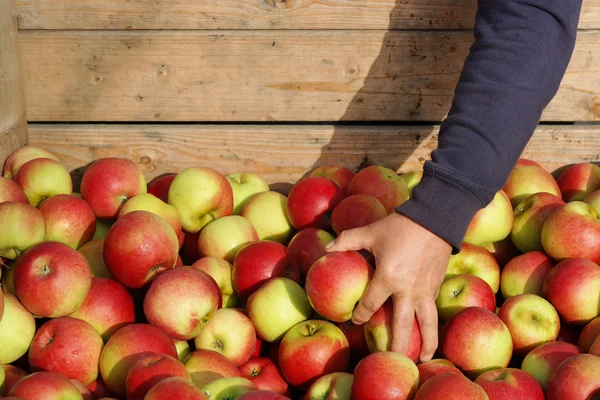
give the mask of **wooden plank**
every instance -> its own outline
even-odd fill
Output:
[[[15,150],[27,142],[27,130],[25,114],[25,105],[21,75],[21,67],[17,34],[17,27],[13,0],[5,0],[0,2],[0,166],[4,163],[5,159]]]
[[[473,0],[269,0],[130,0],[126,2],[121,0],[17,0],[17,5],[20,29],[310,29],[472,29],[477,1]],[[584,0],[581,21],[581,29],[600,29],[600,0]]]
[[[346,121],[396,120],[441,121],[450,107],[455,85],[472,41],[472,34],[461,31],[396,31],[389,33],[381,31],[182,31],[28,31],[20,33],[28,116],[31,121]],[[598,50],[600,31],[581,31],[569,70],[561,89],[542,117],[547,121],[597,120],[600,116],[600,54]]]
[[[355,170],[361,166],[372,164],[384,165],[399,172],[404,172],[420,168],[437,146],[438,126],[380,126],[366,125],[356,126],[308,125],[302,126],[282,125],[144,125],[30,124],[30,143],[53,152],[72,171],[76,183],[88,164],[98,158],[113,156],[128,158],[138,164],[148,180],[169,172],[176,172],[188,166],[205,166],[213,168],[225,174],[244,171],[258,173],[277,188],[283,191],[314,167],[326,164],[339,164]],[[600,126],[585,125],[540,126],[532,138],[522,156],[539,162],[551,172],[565,165],[579,162],[600,161]]]

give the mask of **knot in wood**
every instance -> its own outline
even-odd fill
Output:
[[[600,118],[600,96],[595,96],[592,100],[591,107],[591,111],[593,115],[597,118]]]

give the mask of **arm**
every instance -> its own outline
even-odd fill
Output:
[[[453,105],[440,130],[438,148],[432,153],[432,160],[425,163],[423,179],[413,190],[413,197],[397,208],[398,211],[366,227],[343,232],[327,250],[336,251],[367,249],[375,256],[376,272],[353,315],[353,323],[362,324],[391,296],[394,303],[393,336],[391,350],[405,353],[416,314],[423,340],[421,360],[430,360],[437,347],[437,313],[435,302],[452,252],[459,251],[469,222],[477,211],[487,205],[502,187],[533,133],[544,109],[556,93],[573,52],[582,0],[480,0],[475,26],[475,41],[467,58],[456,89]]]

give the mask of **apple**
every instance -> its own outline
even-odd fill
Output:
[[[169,189],[168,202],[176,208],[180,216],[182,227],[185,231],[192,233],[198,232],[212,221],[222,217],[231,215],[233,211],[233,194],[231,186],[227,179],[219,172],[211,168],[201,167],[189,167],[180,171],[173,180]]]
[[[580,201],[584,199],[587,195],[600,188],[600,167],[588,162],[589,163],[579,163],[572,165],[564,170],[557,179],[557,183],[560,189],[565,202]]]
[[[580,333],[577,341],[577,345],[581,347],[584,352],[588,352],[595,339],[600,335],[600,316],[595,318],[585,325]]]
[[[412,191],[415,186],[422,180],[423,174],[423,170],[413,170],[401,174],[400,177],[406,182],[409,192],[409,196],[413,197],[412,196]]]
[[[10,201],[23,202],[21,203],[29,204],[29,201],[25,193],[17,183],[11,179],[0,177],[0,203]]]
[[[79,381],[75,379],[70,379],[70,382],[77,388],[79,392],[82,397],[82,400],[94,400],[89,390]]]
[[[4,314],[0,322],[0,343],[10,343],[10,346],[0,346],[0,364],[9,364],[17,360],[27,353],[36,331],[36,325],[34,317],[19,301],[14,295],[8,293],[4,293]]]
[[[548,193],[561,198],[561,191],[556,181],[552,175],[542,167],[538,165],[523,165],[523,163],[517,163],[511,172],[502,189],[507,195],[514,207],[530,195],[538,193]]]
[[[578,399],[594,400],[600,395],[600,361],[600,356],[588,354],[579,354],[571,357],[562,362],[556,369],[548,382],[547,395],[547,400]]]
[[[191,354],[191,349],[188,341],[180,340],[174,340],[174,343],[176,347],[178,358],[178,360],[182,363],[184,362],[187,357]]]
[[[511,359],[513,351],[512,339],[509,329],[497,315],[486,309],[479,307],[468,307],[459,312],[445,324],[440,345],[440,349],[443,356],[454,364],[468,377],[472,379],[489,370],[507,367]]]
[[[8,395],[22,398],[26,400],[32,399],[65,400],[81,400],[82,396],[78,389],[67,377],[55,372],[42,371],[33,373],[19,380],[13,387]]]
[[[474,275],[484,280],[492,289],[494,293],[498,292],[500,284],[500,268],[494,257],[483,247],[466,243],[463,243],[459,252],[450,256],[445,278],[463,274],[469,274]]]
[[[543,226],[541,236],[543,247],[546,253],[558,262],[569,258],[586,258],[596,263],[600,263],[600,215],[593,207],[588,204],[578,201],[574,201],[566,204],[558,209],[548,217]]]
[[[334,372],[323,376],[316,380],[308,389],[304,398],[304,400],[321,400],[325,399],[336,400],[351,400],[351,391],[354,378],[353,374],[346,372]]]
[[[45,221],[46,230],[45,241],[54,241],[64,243],[75,249],[79,249],[83,245],[92,240],[96,227],[96,218],[90,206],[83,200],[77,197],[67,194],[60,194],[49,197],[39,205],[39,209]]]
[[[236,400],[291,400],[290,398],[275,392],[264,390],[254,390],[244,394]]]
[[[86,259],[81,253],[65,244],[56,242],[43,242],[28,248],[17,260],[14,267],[14,283],[15,293],[23,305],[35,316],[53,318],[65,316],[77,310],[84,302],[90,290],[92,281],[91,271]]]
[[[363,326],[368,348],[371,353],[382,351],[390,351],[393,332],[393,302],[390,297],[386,301]],[[413,327],[408,345],[408,349],[405,355],[415,363],[418,361],[421,350],[422,339],[417,319],[413,318]]]
[[[379,200],[383,205],[389,214],[394,212],[396,208],[406,201],[409,197],[409,190],[406,181],[391,169],[378,165],[373,165],[365,168],[358,172],[349,184],[347,191],[347,195],[362,194],[371,195]]]
[[[311,172],[308,176],[318,176],[326,178],[332,181],[344,191],[346,191],[351,181],[354,177],[355,173],[346,167],[339,165],[326,164],[318,167]]]
[[[436,300],[436,305],[438,312],[438,316],[441,321],[447,321],[453,317],[456,313],[465,308],[475,306],[484,308],[494,312],[496,308],[496,297],[491,287],[482,279],[477,276],[469,274],[461,274],[445,279],[440,288],[438,296]]]
[[[440,399],[451,400],[462,400],[466,399],[473,400],[490,400],[484,390],[480,385],[476,384],[463,375],[452,372],[446,372],[434,376],[427,380],[419,389],[413,400],[436,400]]]
[[[266,357],[252,357],[245,363],[239,367],[239,369],[241,376],[253,382],[259,390],[262,390],[274,392],[281,394],[287,394],[289,391],[289,384],[285,381],[279,368],[272,360]]]
[[[199,335],[203,329],[207,320],[210,320],[217,310],[221,297],[221,293],[214,279],[202,272],[189,267],[183,266],[166,271],[157,277],[151,284],[145,296],[143,304],[144,312],[148,322],[160,328],[172,338],[179,340],[189,340]]]
[[[113,395],[112,394],[104,382],[103,382],[101,377],[97,377],[99,378],[89,385],[88,384],[87,388],[94,399],[109,398]]]
[[[202,257],[199,255],[198,245],[199,233],[190,233],[184,231],[184,240],[183,245],[180,250],[180,255],[185,266],[186,265],[190,265]]]
[[[521,201],[514,209],[514,221],[510,236],[511,240],[520,251],[524,253],[535,251],[544,251],[541,235],[544,224],[550,215],[566,204],[561,198],[549,193],[535,193]]]
[[[4,384],[2,390],[0,384],[0,396],[8,397],[9,393],[14,386],[19,380],[28,375],[26,371],[20,368],[16,367],[12,365],[5,365],[0,367],[4,376]]]
[[[86,321],[99,333],[105,343],[116,332],[121,328],[136,321],[135,315],[134,302],[132,297],[125,287],[112,279],[105,278],[93,277],[91,287],[89,293],[82,305],[68,316]]]
[[[560,262],[548,273],[545,279],[543,292],[545,296],[556,309],[564,322],[579,325],[583,325],[600,315],[600,266],[589,260],[582,258],[572,258]]]
[[[555,265],[554,261],[545,254],[539,251],[532,251],[513,258],[507,263],[501,273],[501,282],[500,286],[502,295],[505,300],[521,294],[535,294],[541,296],[543,295],[543,285],[545,278],[549,272]]]
[[[170,377],[179,377],[187,380],[191,382],[189,375],[183,364],[174,358],[164,354],[149,353],[139,355],[131,366],[127,374],[125,382],[127,395],[127,400],[144,400],[146,395],[152,387],[161,381]]]
[[[276,277],[285,277],[299,283],[300,281],[300,273],[298,264],[295,258],[289,254],[287,247],[280,243],[275,241],[261,241],[248,244],[241,249],[234,258],[232,272],[233,284],[235,291],[243,302],[247,301],[248,297],[253,293],[269,279]]]
[[[287,243],[293,234],[293,228],[289,220],[287,213],[287,197],[275,191],[266,191],[254,195],[248,200],[240,214],[247,219],[255,228],[260,240],[270,240],[282,243]]]
[[[240,215],[246,203],[256,194],[269,191],[270,189],[268,182],[261,176],[255,173],[247,172],[239,172],[237,173],[230,174],[225,177],[231,186],[233,195],[233,214]]]
[[[259,241],[259,237],[255,229],[248,219],[234,214],[216,219],[205,226],[200,233],[198,240],[198,251],[201,257],[209,256],[224,259],[229,262],[232,263],[238,251],[247,244]]]
[[[167,173],[156,178],[148,184],[147,189],[147,193],[151,194],[163,201],[164,203],[168,203],[168,193],[172,182],[177,174],[175,173]]]
[[[72,179],[68,171],[60,162],[47,158],[38,158],[30,161],[21,166],[18,172],[14,178],[15,182],[19,185],[27,197],[32,206],[37,207],[45,199],[54,195],[63,194],[71,194],[73,190],[73,186]]]
[[[287,204],[287,215],[292,226],[297,230],[301,230],[307,228],[314,228],[327,230],[330,226],[329,220],[331,213],[337,204],[345,197],[345,193],[337,184],[326,178],[318,176],[308,176],[310,177],[300,179],[292,188],[289,194]]]
[[[514,215],[512,206],[510,200],[504,191],[498,190],[490,203],[482,209],[478,210],[470,222],[465,233],[463,240],[466,243],[479,246],[485,246],[495,242],[501,241],[509,236],[514,222]]]
[[[169,377],[155,384],[148,392],[144,398],[144,400],[160,400],[174,398],[180,400],[209,400],[195,385],[185,378],[177,377]]]
[[[2,269],[0,276],[1,282],[1,291],[5,293],[9,293],[16,296],[14,288],[14,281],[13,277],[14,273],[13,269],[15,261],[11,262],[12,267],[7,267]],[[5,264],[8,265],[10,264]]]
[[[313,228],[305,228],[294,235],[288,244],[288,248],[291,255],[297,259],[300,268],[301,276],[305,277],[311,267],[318,259],[327,254],[325,246],[336,238],[333,235],[325,230]]]
[[[80,191],[83,199],[89,203],[98,219],[99,218],[110,220],[115,220],[123,204],[135,195],[147,192],[147,184],[144,175],[137,165],[132,161],[127,159],[115,157],[105,157],[93,161],[83,174],[80,186]]]
[[[512,258],[522,254],[516,247],[512,241],[510,237],[508,237],[500,241],[489,244],[483,247],[489,251],[496,260],[502,269]]]
[[[352,361],[358,361],[366,356],[370,353],[366,339],[365,334],[364,325],[356,325],[350,321],[346,321],[344,322],[336,324],[342,331],[345,335],[349,343],[351,352]]]
[[[446,359],[440,358],[435,358],[428,361],[424,362],[418,364],[417,367],[419,371],[419,388],[428,380],[434,376],[444,373],[454,373],[462,375],[462,373],[453,363]]]
[[[225,260],[214,257],[203,257],[191,264],[191,268],[204,272],[213,278],[216,282],[221,292],[223,300],[222,303],[226,305],[226,295],[228,300],[232,296],[236,297],[237,295],[234,291],[232,275],[232,265]]]
[[[419,382],[419,372],[417,367],[414,362],[407,357],[395,352],[379,352],[368,355],[360,361],[354,370],[354,376],[351,388],[351,400],[375,399],[380,400],[413,399],[417,391]]]
[[[10,179],[14,179],[17,174],[19,169],[26,163],[37,158],[46,158],[59,161],[58,157],[43,148],[31,146],[22,146],[9,155],[5,162],[3,170],[3,177]]]
[[[221,308],[214,313],[199,333],[194,339],[195,349],[201,349],[214,350],[221,353],[231,360],[235,366],[239,366],[247,362],[251,357],[254,351],[256,342],[256,331],[250,319],[241,310],[228,308]]]
[[[379,200],[373,196],[365,194],[355,194],[344,198],[333,210],[331,217],[331,227],[337,235],[346,230],[362,227],[366,226],[383,218],[388,214],[387,210]]]
[[[119,212],[118,217],[119,218],[133,211],[138,211],[142,210],[151,212],[157,215],[167,222],[173,229],[178,239],[179,244],[178,249],[183,245],[184,235],[181,225],[179,215],[175,207],[164,202],[152,194],[146,193],[141,193],[130,198],[122,207]]]
[[[115,221],[109,221],[96,218],[96,225],[95,232],[94,236],[92,240],[99,239],[104,239],[107,235],[114,222]]]
[[[184,362],[184,365],[195,385],[200,389],[211,382],[221,378],[232,377],[237,377],[241,376],[239,369],[225,356],[219,352],[213,350],[203,349],[196,349],[190,353]]]
[[[0,219],[2,222],[2,228],[0,231],[0,256],[11,260],[16,258],[26,249],[36,244],[44,241],[45,235],[45,222],[43,216],[39,210],[31,205],[16,201],[0,202]]]
[[[101,354],[99,363],[101,376],[107,387],[118,397],[122,397],[126,396],[126,378],[129,371],[135,360],[141,353],[150,352],[167,355],[177,359],[177,354],[175,346],[171,338],[164,332],[160,329],[150,324],[139,323],[135,323],[124,326],[112,335],[105,345]]]
[[[164,271],[174,268],[177,258],[179,246],[178,239],[172,227],[160,217],[153,213],[146,211],[133,211],[122,216],[114,223],[105,239],[103,251],[104,261],[109,272],[118,282],[129,288],[135,289],[144,287],[151,282]]]
[[[267,342],[275,342],[281,340],[288,330],[297,324],[306,320],[312,315],[312,308],[305,291],[298,283],[288,278],[282,277],[271,278],[250,296],[246,304],[246,308],[250,319],[254,325],[259,338]]]
[[[92,274],[92,276],[96,277],[107,278],[112,278],[112,276],[108,270],[104,261],[103,251],[105,239],[101,238],[97,239],[94,239],[86,243],[77,250],[84,255],[90,267]]]
[[[556,341],[543,344],[537,347],[531,351],[524,357],[520,368],[534,377],[540,384],[544,391],[547,389],[547,385],[550,378],[558,366],[566,359],[578,354],[582,354],[582,349],[574,344]]]
[[[585,197],[582,201],[592,206],[597,211],[599,211],[600,207],[600,189],[599,189],[585,196]]]
[[[258,389],[255,384],[246,378],[238,377],[227,377],[218,379],[204,386],[199,390],[210,400],[236,400],[244,394]]]

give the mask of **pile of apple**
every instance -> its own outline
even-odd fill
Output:
[[[298,180],[287,195],[273,191],[262,177],[253,173],[222,174],[211,168],[193,167],[162,176],[149,183],[135,163],[123,158],[101,158],[87,166],[78,189],[57,157],[44,149],[26,146],[17,150],[6,160],[0,182],[0,245],[2,290],[0,294],[0,395],[15,399],[139,399],[282,400],[523,399],[579,400],[600,398],[600,207],[600,167],[587,162],[566,167],[556,178],[534,161],[520,159],[503,188],[470,222],[460,253],[452,255],[437,300],[440,340],[434,360],[420,362],[421,334],[415,318],[408,354],[390,352],[393,305],[388,300],[365,325],[353,325],[351,315],[377,268],[371,255],[364,251],[328,252],[324,247],[343,232],[382,219],[409,198],[422,177],[421,170],[400,175],[377,164],[354,172],[342,166],[322,166]]]

